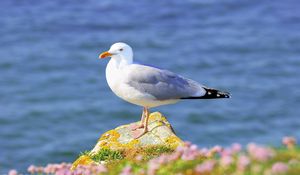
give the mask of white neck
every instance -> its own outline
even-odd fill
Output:
[[[112,55],[110,62],[114,62],[114,64],[117,68],[121,68],[128,65],[132,64],[133,60],[132,56],[126,56],[126,57],[122,55],[114,55],[113,57]]]

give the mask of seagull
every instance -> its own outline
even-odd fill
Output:
[[[100,59],[111,57],[111,58],[106,67],[106,79],[110,88],[118,97],[130,103],[143,107],[142,117],[139,125],[132,127],[132,131],[139,131],[134,134],[134,138],[139,138],[148,132],[149,109],[155,107],[163,105],[173,104],[183,100],[192,99],[205,99],[226,98],[230,98],[230,94],[227,92],[223,92],[219,90],[207,87],[197,82],[179,75],[167,70],[158,68],[143,64],[135,63],[133,60],[133,49],[126,43],[119,42],[112,45],[109,50],[104,52],[99,55]]]

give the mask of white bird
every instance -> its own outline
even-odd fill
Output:
[[[131,47],[124,43],[119,42],[112,45],[109,50],[100,54],[99,58],[103,59],[104,58],[111,57],[111,59],[107,65],[106,70],[106,79],[109,86],[116,95],[126,101],[143,107],[143,111],[140,125],[139,125],[131,129],[134,131],[138,129],[143,128],[142,132],[135,134],[134,138],[139,138],[148,132],[148,128],[149,108],[151,108],[163,105],[172,104],[180,101],[184,99],[202,99],[225,98],[230,98],[229,93],[206,87],[190,79],[188,79],[169,71],[133,62],[133,52]]]

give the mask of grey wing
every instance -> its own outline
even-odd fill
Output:
[[[132,87],[141,92],[149,94],[153,96],[158,100],[164,100],[177,99],[194,96],[201,96],[205,94],[205,90],[201,85],[194,81],[180,76],[172,72],[148,66],[135,64],[130,66],[127,77],[127,84]]]

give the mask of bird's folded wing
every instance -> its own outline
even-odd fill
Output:
[[[197,96],[201,96],[205,94],[205,90],[204,90],[203,86],[192,80],[185,78],[174,73],[166,70],[159,69],[154,67],[147,66],[145,65],[133,64],[128,67],[126,78],[126,83],[130,86],[134,88],[142,93],[146,93],[152,95],[158,100],[163,100],[178,99],[186,97]]]

